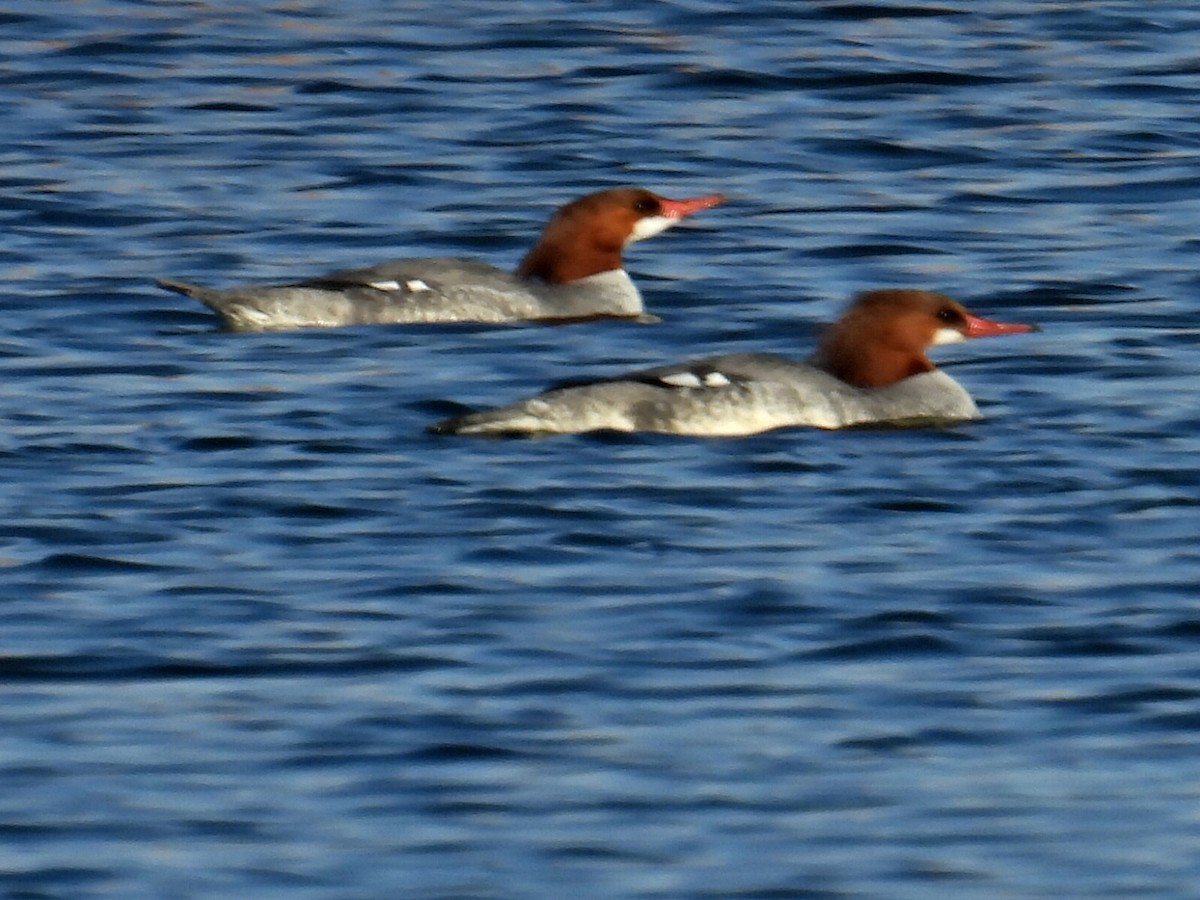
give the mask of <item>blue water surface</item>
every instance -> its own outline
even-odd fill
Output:
[[[1200,880],[1200,556],[1197,274],[1200,215],[1200,8],[1185,2],[558,0],[250,3],[11,0],[0,13],[0,285],[6,322],[0,342],[0,896],[25,900],[282,897],[298,900],[555,900],[1195,898]],[[424,426],[462,407],[501,404],[569,375],[604,374],[706,352],[768,350],[802,355],[853,292],[888,285],[929,286],[995,318],[1041,323],[1042,333],[937,349],[937,360],[975,395],[987,420],[942,430],[783,431],[730,440],[599,435],[508,441],[433,438]],[[730,202],[628,252],[627,263],[662,325],[371,327],[264,334],[224,334],[204,307],[153,287],[157,275],[216,285],[294,278],[405,255],[456,254],[514,266],[554,206],[586,192],[624,183],[679,196],[724,191]]]

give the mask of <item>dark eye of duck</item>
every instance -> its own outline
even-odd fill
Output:
[[[937,319],[944,323],[957,326],[963,324],[963,317],[958,311],[951,307],[943,307],[936,314]]]
[[[651,198],[644,197],[635,201],[633,205],[634,212],[644,215],[656,214],[659,210],[659,205],[657,201]]]

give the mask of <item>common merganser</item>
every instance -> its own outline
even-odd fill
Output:
[[[642,297],[622,265],[622,250],[628,244],[660,233],[690,214],[720,204],[725,197],[715,194],[674,201],[640,188],[616,188],[590,194],[559,208],[513,274],[472,259],[438,258],[396,260],[365,268],[343,270],[295,283],[213,289],[168,279],[157,280],[159,286],[194,298],[211,307],[231,330],[253,331],[359,324],[461,322],[501,323],[528,320],[566,320],[608,317],[645,317]]]
[[[786,426],[812,426],[829,429],[872,423],[942,423],[982,418],[967,390],[926,359],[928,347],[978,337],[1036,331],[1033,325],[998,322],[975,316],[951,298],[925,290],[887,289],[862,293],[829,331],[807,363],[772,354],[741,353],[708,357],[608,378],[562,384],[532,398],[510,405],[451,418],[429,427],[436,434],[513,434],[574,433],[601,430],[716,436],[748,435]]]

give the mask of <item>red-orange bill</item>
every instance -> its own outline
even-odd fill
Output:
[[[1001,322],[980,317],[967,313],[966,318],[967,327],[964,333],[968,338],[972,338],[1010,334],[1034,332],[1040,330],[1036,325],[1021,323],[1011,323]]]
[[[660,197],[661,215],[672,218],[681,218],[699,211],[713,207],[721,203],[726,199],[724,195],[718,194],[714,194],[677,200]]]

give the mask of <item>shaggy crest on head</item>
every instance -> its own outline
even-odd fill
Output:
[[[571,202],[558,210],[547,225],[538,242],[517,267],[517,275],[550,283],[568,283],[597,273],[623,268],[622,252],[628,244],[660,233],[686,216],[719,203],[724,199],[718,195],[671,201],[642,188],[617,188],[589,195]]]
[[[849,384],[861,387],[880,387],[895,383],[911,375],[934,370],[935,366],[925,355],[929,347],[984,336],[1029,331],[1028,326],[992,322],[970,314],[961,304],[943,294],[917,289],[881,289],[862,293],[830,329],[813,358],[814,364]]]

